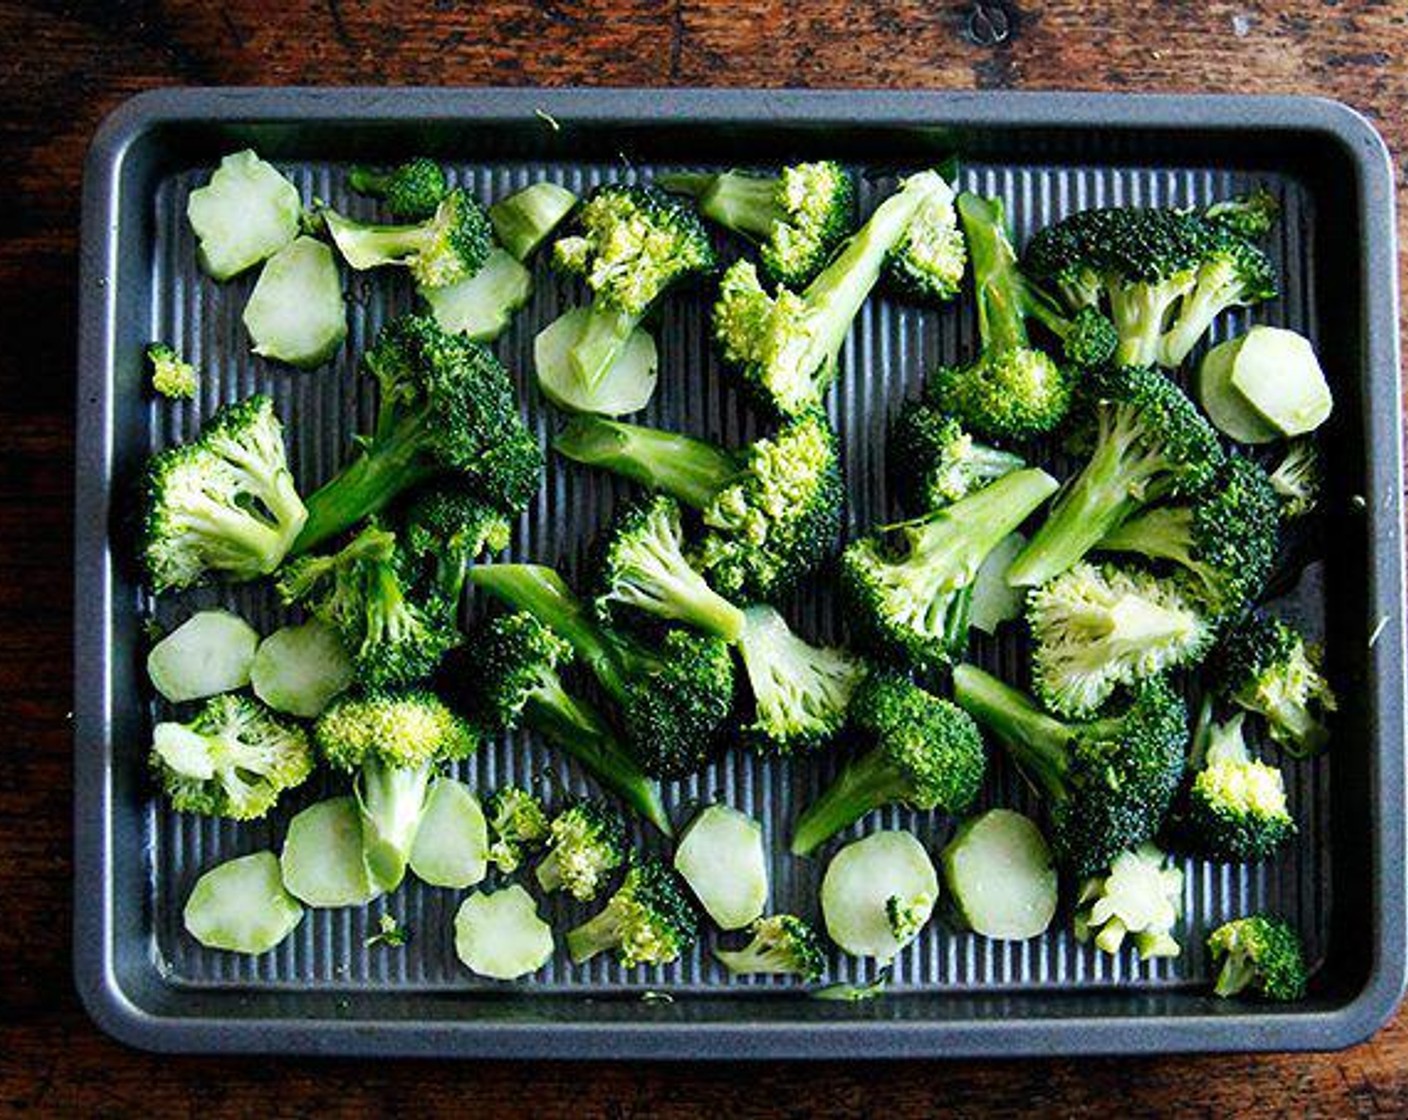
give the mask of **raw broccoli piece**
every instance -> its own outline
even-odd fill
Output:
[[[506,731],[525,725],[539,732],[583,765],[591,774],[668,837],[672,830],[656,783],[649,779],[597,710],[565,688],[559,672],[573,660],[573,647],[528,613],[520,612],[491,619],[477,630],[469,645],[474,672],[467,676],[470,709],[479,726]]]
[[[886,900],[886,919],[893,937],[902,944],[906,944],[917,936],[932,914],[936,901],[931,895],[925,893],[908,898],[894,895]]]
[[[976,797],[986,769],[986,757],[981,736],[972,718],[953,703],[939,698],[900,677],[880,674],[869,677],[858,689],[852,703],[851,719],[864,751],[849,763],[829,789],[798,820],[790,847],[794,855],[806,855],[869,812],[886,805],[901,804],[920,811],[937,810],[955,816],[965,813]]]
[[[341,695],[320,715],[314,727],[314,741],[329,766],[355,774],[356,799],[362,824],[363,859],[373,884],[389,893],[403,878],[425,807],[431,778],[443,763],[470,757],[479,744],[473,729],[429,691],[410,690]]]
[[[449,475],[488,504],[510,514],[521,511],[541,482],[543,454],[521,420],[509,375],[488,348],[442,331],[431,316],[403,315],[385,326],[362,361],[380,385],[380,402],[374,432],[358,440],[358,457],[308,498],[308,520],[294,545],[294,553],[305,552],[387,506],[400,495],[425,482]]]
[[[1197,663],[1211,646],[1215,630],[1197,604],[1186,597],[1175,580],[1108,564],[1098,567],[1081,562],[1030,593],[1026,610],[1034,644],[1032,656],[1034,690],[1045,706],[1059,715],[1083,719],[1094,715],[1119,686],[1133,684],[1184,665]]]
[[[387,209],[393,216],[409,221],[419,221],[433,216],[449,190],[444,171],[436,161],[425,157],[417,157],[385,171],[359,166],[349,170],[348,181],[354,191],[384,200]]]
[[[759,248],[759,255],[767,280],[793,288],[805,287],[827,265],[839,246],[855,229],[855,187],[853,178],[843,166],[830,160],[786,166],[776,175],[754,175],[734,170],[719,174],[674,174],[657,177],[656,184],[664,189],[694,197],[703,216],[753,241]]]
[[[495,791],[489,798],[486,806],[490,830],[494,838],[489,849],[488,858],[503,874],[511,874],[521,866],[529,853],[544,845],[549,837],[549,821],[541,802],[526,790],[516,786],[507,786]]]
[[[1280,500],[1282,516],[1287,520],[1295,520],[1308,514],[1316,508],[1323,481],[1323,471],[1320,453],[1312,439],[1306,438],[1291,442],[1284,457],[1269,476],[1270,484]]]
[[[173,348],[163,343],[153,342],[148,345],[145,353],[151,369],[151,384],[156,392],[171,399],[194,399],[198,387],[198,373],[194,365],[181,359]]]
[[[1207,247],[1198,266],[1193,289],[1182,299],[1172,324],[1160,338],[1157,362],[1164,367],[1175,368],[1182,363],[1219,314],[1234,307],[1246,307],[1275,298],[1278,290],[1274,266],[1261,248],[1225,222],[1210,226]]]
[[[1106,868],[1119,853],[1154,837],[1179,786],[1188,740],[1186,705],[1164,682],[1155,678],[1136,686],[1131,696],[1089,723],[1065,723],[1047,714],[1031,699],[974,666],[965,664],[954,669],[954,700],[994,734],[1046,799],[1051,847],[1058,861],[1079,877],[1091,876]]]
[[[1219,969],[1213,993],[1225,998],[1246,992],[1270,1001],[1294,1001],[1305,997],[1308,980],[1308,967],[1300,938],[1293,927],[1282,919],[1262,913],[1232,920],[1219,927],[1208,936],[1207,946],[1212,963]]]
[[[691,561],[717,592],[731,598],[772,599],[812,573],[833,551],[843,515],[844,495],[836,437],[822,413],[808,413],[784,423],[775,433],[734,451],[678,434],[596,418],[575,418],[553,444],[558,452],[575,461],[600,467],[670,495],[699,513],[706,533]]]
[[[512,525],[503,511],[482,501],[472,490],[446,483],[436,483],[418,493],[405,514],[403,534],[406,551],[427,572],[429,585],[449,610],[453,611],[459,603],[469,566],[483,554],[500,552],[509,546]]]
[[[578,900],[589,901],[595,898],[612,872],[627,860],[628,850],[625,823],[618,812],[602,801],[576,800],[553,819],[549,828],[549,851],[536,869],[537,883],[546,894],[565,889]]]
[[[1117,855],[1106,874],[1093,876],[1081,884],[1073,926],[1078,941],[1085,943],[1094,935],[1095,947],[1108,954],[1118,954],[1127,935],[1132,935],[1139,958],[1178,957],[1182,951],[1172,932],[1183,911],[1182,901],[1184,874],[1158,847],[1147,842]]]
[[[1218,651],[1216,679],[1229,699],[1248,711],[1264,717],[1271,737],[1294,757],[1305,758],[1319,752],[1328,744],[1329,734],[1323,719],[1337,709],[1337,700],[1320,667],[1320,649],[1308,645],[1296,629],[1277,618],[1259,612],[1251,615],[1227,634]]]
[[[251,580],[276,570],[303,527],[309,513],[299,496],[287,466],[282,427],[269,397],[259,394],[221,408],[203,425],[196,441],[160,452],[151,458],[146,469],[142,556],[154,592],[191,587],[215,574],[236,580]]]
[[[641,963],[659,965],[671,963],[693,944],[697,936],[697,916],[676,873],[658,859],[649,856],[629,870],[622,885],[600,913],[572,930],[566,936],[567,949],[574,963],[580,964],[605,951],[614,951],[623,966],[631,967]]]
[[[958,502],[852,542],[841,558],[840,582],[849,610],[849,620],[872,649],[928,671],[944,668],[966,648],[972,586],[987,555],[1059,488],[1055,480],[1039,469],[1026,469],[1008,474]],[[899,537],[898,546],[891,546],[888,536]]]
[[[892,426],[886,452],[889,478],[905,504],[919,512],[926,512],[960,500],[992,482],[1027,465],[1020,455],[978,443],[965,431],[959,421],[935,405],[923,400],[906,402]]]
[[[516,260],[525,261],[542,244],[577,205],[578,199],[574,193],[555,183],[540,181],[522,189],[490,206],[488,213],[496,238]]]
[[[484,265],[492,247],[491,228],[484,208],[460,188],[448,191],[429,218],[412,225],[390,225],[358,222],[328,208],[322,211],[323,221],[348,266],[359,271],[390,265],[406,266],[417,284],[425,288],[444,287],[470,278]]]
[[[715,949],[714,956],[734,975],[797,975],[807,982],[819,981],[825,970],[825,952],[820,937],[810,925],[793,915],[784,914],[756,919],[748,928],[751,939],[745,947],[735,950]]]
[[[868,222],[848,240],[832,262],[799,295],[782,286],[769,296],[751,262],[739,260],[724,273],[713,315],[713,329],[726,361],[737,368],[744,382],[764,405],[788,417],[817,408],[835,375],[838,355],[860,308],[878,280],[888,255],[901,241],[920,212],[934,199],[951,197],[951,188],[937,172],[925,171],[906,179],[897,192],[880,204]]]
[[[1079,415],[1091,454],[1080,473],[1067,482],[1048,517],[1007,571],[1011,586],[1041,585],[1072,566],[1119,526],[1145,508],[1171,497],[1198,493],[1213,481],[1225,458],[1215,432],[1184,393],[1170,380],[1152,369],[1128,368],[1087,372],[1080,388]]]
[[[313,771],[313,757],[305,732],[293,721],[282,719],[254,698],[225,693],[209,699],[190,723],[162,722],[155,726],[149,763],[176,810],[241,820],[265,817],[284,791],[301,785]]]
[[[1218,202],[1204,209],[1202,215],[1207,222],[1225,227],[1233,232],[1252,239],[1264,237],[1274,226],[1280,214],[1280,204],[1274,196],[1264,188],[1258,187],[1249,194]]]
[[[958,294],[968,261],[968,251],[959,222],[952,191],[946,194],[938,191],[918,212],[898,244],[887,254],[885,275],[888,287],[902,297],[926,304],[938,304],[952,299]]]

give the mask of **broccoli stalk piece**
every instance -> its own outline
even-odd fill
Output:
[[[968,614],[973,584],[986,557],[1059,487],[1055,480],[1039,469],[1028,469],[1012,472],[963,499],[923,516],[853,542],[842,556],[840,580],[854,623],[871,647],[927,670],[943,668],[965,648],[968,635]],[[885,534],[899,535],[899,547],[891,547]]]
[[[386,325],[362,361],[380,385],[380,402],[374,432],[358,440],[358,457],[308,498],[308,519],[292,548],[295,554],[306,552],[384,508],[402,494],[423,483],[449,474],[483,501],[507,513],[519,513],[539,485],[543,463],[542,452],[521,421],[509,374],[486,347],[442,331],[430,316],[405,315]]]
[[[404,540],[408,554],[427,569],[430,586],[448,610],[453,611],[460,601],[466,577],[471,564],[484,553],[500,552],[509,545],[512,526],[503,511],[485,503],[472,492],[459,487],[437,483],[416,496],[405,515]]]
[[[820,937],[810,925],[793,915],[783,914],[756,919],[748,928],[751,939],[743,948],[733,950],[715,949],[714,956],[733,975],[797,975],[807,982],[816,982],[825,972],[825,952]]]
[[[529,853],[545,844],[550,835],[549,822],[541,802],[526,790],[516,786],[507,786],[495,791],[488,800],[486,806],[490,831],[494,838],[489,848],[488,859],[504,874],[512,874],[521,866]]]
[[[844,498],[835,434],[822,414],[812,412],[784,423],[773,436],[759,439],[739,450],[727,450],[706,441],[636,425],[585,417],[575,418],[554,443],[555,450],[574,461],[606,469],[670,496],[699,513],[706,533],[691,562],[715,590],[731,598],[773,599],[813,572],[832,551],[842,519]]]
[[[630,967],[640,964],[662,965],[675,961],[696,940],[698,919],[677,874],[657,858],[648,857],[629,870],[621,886],[600,913],[572,930],[566,936],[567,949],[574,963],[580,964],[605,951],[614,951],[622,965]]]
[[[1050,841],[1057,860],[1079,877],[1100,873],[1120,853],[1155,836],[1177,790],[1183,770],[1188,737],[1186,705],[1160,678],[1140,683],[1128,700],[1086,723],[1065,723],[1045,713],[1032,699],[972,665],[964,664],[954,670],[954,700],[996,736],[1047,802]]]
[[[1073,928],[1078,941],[1085,943],[1093,936],[1096,948],[1110,955],[1118,954],[1127,936],[1132,935],[1140,959],[1180,956],[1181,948],[1171,932],[1182,914],[1183,872],[1156,846],[1147,842],[1116,856],[1107,874],[1088,878],[1083,884],[1078,896]]]
[[[151,381],[153,390],[170,399],[194,399],[198,386],[198,374],[194,365],[181,359],[174,349],[166,344],[154,342],[146,347],[146,356],[151,369]]]
[[[176,810],[241,820],[265,817],[284,791],[301,785],[312,773],[313,757],[305,732],[294,722],[282,719],[254,698],[225,693],[209,699],[190,723],[162,722],[155,726],[149,762]]]
[[[470,278],[483,266],[492,247],[492,235],[485,209],[462,189],[457,188],[447,192],[429,218],[411,225],[391,225],[359,222],[328,208],[322,211],[323,220],[341,255],[350,267],[359,271],[390,265],[407,267],[417,284],[425,288],[445,287]]]
[[[960,708],[897,676],[878,675],[868,678],[857,691],[852,704],[851,721],[865,747],[863,753],[849,763],[829,789],[798,819],[790,847],[793,855],[807,855],[843,829],[875,809],[896,803],[921,811],[938,810],[954,816],[963,814],[976,798],[987,764],[981,736],[972,718]]]
[[[326,761],[334,768],[356,774],[355,791],[362,828],[363,858],[372,884],[389,893],[402,881],[424,810],[430,781],[440,764],[469,757],[479,745],[474,731],[430,692],[413,690],[340,696],[324,711],[314,725],[314,741]]]
[[[1093,450],[1082,471],[1066,484],[1046,520],[1008,569],[1008,584],[1016,587],[1041,585],[1075,564],[1119,526],[1145,508],[1172,496],[1198,493],[1214,479],[1224,459],[1216,433],[1182,391],[1167,378],[1148,368],[1091,371],[1082,383],[1081,417]]]
[[[356,192],[384,200],[387,209],[393,216],[409,221],[428,219],[434,214],[449,190],[444,171],[438,163],[426,157],[418,157],[384,171],[360,166],[351,168],[348,174],[349,185]]]
[[[1320,651],[1308,645],[1298,631],[1278,618],[1256,612],[1227,634],[1218,652],[1218,679],[1230,700],[1250,712],[1264,716],[1270,736],[1294,757],[1303,758],[1318,753],[1328,744],[1329,734],[1323,718],[1337,709],[1337,698],[1320,670]]]
[[[1290,924],[1279,918],[1262,913],[1232,920],[1219,927],[1209,935],[1207,945],[1212,964],[1219,969],[1214,988],[1214,995],[1225,998],[1246,992],[1270,1001],[1296,1001],[1305,996],[1308,980],[1308,967],[1300,937]]]
[[[554,818],[549,828],[549,851],[535,871],[538,884],[546,894],[565,889],[578,900],[589,901],[595,898],[611,872],[623,864],[628,855],[625,825],[620,815],[603,801],[578,800],[572,803]]]
[[[889,477],[907,506],[925,513],[964,498],[996,480],[1027,465],[1021,456],[977,442],[965,431],[958,420],[926,400],[907,402],[892,425],[886,451]]]
[[[777,175],[759,176],[733,170],[719,174],[676,174],[660,176],[655,182],[665,190],[693,196],[703,216],[757,244],[765,276],[772,282],[792,288],[803,288],[826,266],[840,244],[854,230],[855,188],[852,176],[838,162],[824,161],[786,166]]]
[[[203,426],[196,441],[159,452],[148,463],[145,479],[145,503],[141,545],[144,564],[155,593],[195,586],[214,574],[235,580],[251,580],[275,571],[304,527],[308,512],[297,492],[287,466],[282,427],[269,397],[258,394],[221,408]]]
[[[799,295],[784,287],[769,296],[751,262],[739,260],[724,273],[714,311],[714,331],[726,361],[738,369],[744,382],[763,404],[788,417],[817,408],[835,375],[838,356],[853,321],[878,280],[886,260],[924,208],[934,200],[952,198],[951,189],[939,173],[926,170],[905,180],[897,192],[881,203],[867,223],[848,240],[828,266]]]
[[[1312,438],[1303,438],[1290,444],[1284,457],[1269,476],[1270,484],[1281,502],[1281,514],[1287,520],[1294,520],[1309,514],[1317,505],[1323,480],[1321,456]]]
[[[470,645],[472,664],[476,667],[468,682],[471,709],[478,725],[499,730],[511,730],[523,725],[537,731],[584,766],[589,772],[665,835],[671,835],[671,826],[656,783],[643,774],[640,765],[593,707],[567,691],[559,673],[573,658],[572,646],[529,613],[520,612],[492,619],[478,630]]]

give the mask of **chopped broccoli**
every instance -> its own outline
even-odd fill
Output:
[[[226,693],[209,699],[190,723],[164,722],[156,724],[149,761],[176,810],[243,820],[265,817],[284,791],[299,786],[313,771],[313,757],[305,732],[295,723],[281,718],[255,699]]]
[[[1313,439],[1304,438],[1291,442],[1283,459],[1269,476],[1270,483],[1281,502],[1281,513],[1286,520],[1293,520],[1304,516],[1316,509],[1323,481],[1323,471],[1320,453]]]
[[[1180,956],[1181,948],[1171,932],[1182,914],[1183,873],[1157,846],[1147,842],[1119,854],[1112,862],[1107,874],[1092,876],[1083,883],[1078,896],[1074,924],[1076,938],[1084,944],[1093,934],[1096,947],[1109,955],[1118,953],[1127,935],[1133,935],[1135,948],[1141,959]]]
[[[898,244],[887,254],[885,276],[888,286],[901,297],[928,304],[938,304],[952,299],[958,294],[967,265],[968,251],[959,222],[952,191],[935,193],[918,212]]]
[[[572,930],[566,936],[567,949],[574,963],[581,964],[604,951],[614,950],[623,966],[631,967],[642,963],[656,965],[667,964],[677,959],[696,940],[698,919],[677,874],[657,858],[646,858],[629,870],[622,885],[600,913]]]
[[[541,802],[526,790],[516,786],[506,786],[495,791],[488,800],[487,806],[490,830],[494,838],[489,849],[488,858],[503,874],[511,874],[519,868],[528,854],[545,844],[550,834],[549,822]]]
[[[1277,618],[1258,612],[1249,616],[1226,636],[1219,649],[1217,678],[1228,697],[1245,710],[1264,716],[1271,737],[1294,757],[1309,757],[1327,746],[1329,735],[1323,718],[1337,709],[1337,699],[1321,671],[1319,648],[1309,646],[1295,628]]]
[[[907,505],[919,512],[927,512],[964,498],[999,478],[1026,466],[1022,456],[977,442],[963,428],[959,421],[928,401],[907,401],[892,426],[886,450],[888,471],[892,484]]]
[[[409,939],[410,931],[391,913],[383,913],[378,920],[378,931],[364,939],[364,946],[368,948],[380,945],[389,948],[405,947]]]
[[[770,281],[792,288],[805,287],[829,262],[837,249],[855,227],[855,186],[851,174],[837,162],[823,161],[786,166],[777,175],[763,176],[734,171],[717,174],[678,174],[661,176],[655,181],[659,187],[696,198],[701,215],[757,243],[765,275]]]
[[[985,772],[986,758],[979,729],[963,710],[898,676],[872,675],[857,690],[852,703],[851,722],[865,748],[847,766],[832,785],[798,820],[790,847],[794,855],[806,855],[869,812],[886,805],[901,804],[922,811],[936,810],[959,816],[970,807],[977,794]]]
[[[419,221],[433,216],[449,190],[443,169],[435,160],[418,156],[383,172],[361,166],[353,167],[348,174],[348,182],[355,192],[384,200],[387,209],[393,216],[409,221]]]
[[[1197,269],[1194,287],[1182,300],[1173,323],[1160,340],[1157,361],[1168,369],[1179,366],[1206,332],[1216,316],[1231,308],[1250,306],[1276,297],[1278,290],[1274,267],[1265,251],[1225,223],[1210,226],[1207,248]]]
[[[603,801],[577,800],[561,811],[549,825],[548,852],[536,869],[537,883],[546,894],[565,889],[578,900],[589,901],[595,898],[612,872],[626,861],[628,851],[625,824],[619,813]]]
[[[825,972],[825,952],[820,938],[811,925],[789,913],[756,919],[748,928],[751,939],[745,947],[735,950],[715,949],[714,956],[734,975],[770,974],[775,975],[797,975],[807,982],[816,982]]]
[[[933,896],[925,893],[908,898],[894,895],[886,900],[886,918],[891,932],[895,939],[902,944],[906,944],[917,936],[932,914],[936,901]]]
[[[321,212],[328,231],[348,266],[359,271],[389,265],[406,266],[417,283],[424,288],[444,287],[470,278],[484,265],[492,247],[492,235],[485,209],[462,189],[456,188],[447,192],[430,217],[414,225],[390,225],[358,222],[328,208]]]
[[[1273,194],[1259,186],[1249,194],[1218,202],[1204,209],[1202,213],[1203,219],[1211,224],[1222,226],[1245,237],[1254,239],[1263,237],[1269,233],[1279,216],[1281,206]]]
[[[1188,737],[1186,705],[1161,679],[1146,681],[1132,689],[1132,696],[1088,723],[1065,723],[1043,712],[1033,700],[974,666],[964,664],[954,670],[955,700],[995,735],[1047,800],[1051,847],[1058,860],[1078,876],[1096,875],[1119,854],[1151,838],[1158,830],[1180,783]]]
[[[1208,936],[1207,945],[1212,964],[1219,969],[1213,994],[1225,998],[1246,992],[1270,1001],[1294,1001],[1305,997],[1308,980],[1308,968],[1301,939],[1293,927],[1282,919],[1263,913],[1227,921]]]
[[[517,261],[526,261],[578,204],[578,198],[574,193],[556,183],[540,180],[491,205],[488,213],[495,235],[500,243]]]
[[[267,395],[258,394],[221,408],[203,425],[196,441],[157,453],[146,469],[142,555],[154,592],[192,587],[214,574],[237,580],[251,580],[276,570],[305,524],[308,512],[296,491],[286,460],[282,426]]]
[[[448,609],[453,611],[459,602],[470,565],[483,554],[500,552],[509,545],[512,526],[503,511],[484,502],[471,490],[447,483],[435,483],[418,493],[405,513],[403,534],[407,553],[426,570],[430,584]]]
[[[151,369],[151,384],[156,392],[171,399],[194,399],[198,387],[198,373],[194,365],[180,358],[174,349],[166,344],[154,342],[146,347],[146,356]]]

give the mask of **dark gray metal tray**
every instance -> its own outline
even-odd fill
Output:
[[[78,417],[75,963],[78,989],[97,1022],[120,1039],[151,1049],[420,1055],[690,1058],[896,1056],[1339,1047],[1369,1035],[1397,1006],[1405,976],[1401,459],[1392,181],[1386,151],[1371,127],[1345,107],[1314,99],[738,91],[175,90],[139,96],[112,115],[93,143],[85,178]],[[169,624],[197,605],[225,601],[266,631],[279,616],[266,588],[215,589],[154,605],[134,580],[122,546],[132,480],[149,450],[188,436],[218,403],[264,389],[290,423],[290,454],[301,484],[309,489],[341,463],[373,402],[355,359],[380,322],[411,303],[410,288],[387,274],[352,276],[349,344],[330,368],[303,374],[251,357],[238,320],[251,280],[216,285],[196,270],[184,201],[224,152],[250,144],[279,165],[305,193],[357,211],[368,204],[344,192],[343,164],[430,152],[486,200],[545,176],[575,188],[683,164],[724,167],[830,155],[872,169],[863,204],[892,186],[894,172],[961,151],[963,186],[1005,196],[1019,236],[1075,208],[1124,201],[1196,205],[1262,182],[1281,198],[1285,216],[1273,246],[1284,294],[1254,317],[1307,332],[1324,355],[1339,404],[1326,436],[1330,473],[1325,556],[1278,607],[1326,641],[1330,670],[1345,702],[1329,757],[1287,768],[1302,835],[1281,860],[1247,870],[1188,862],[1182,958],[1145,964],[1076,945],[1064,919],[1033,943],[999,944],[934,925],[898,961],[881,1001],[821,1003],[782,981],[731,981],[710,961],[711,938],[672,968],[624,973],[604,961],[574,970],[560,954],[544,972],[513,988],[479,982],[455,962],[449,929],[458,894],[412,885],[364,910],[310,912],[292,938],[257,960],[201,949],[181,932],[180,907],[195,877],[213,862],[279,842],[288,813],[322,793],[316,788],[269,822],[238,826],[171,814],[149,791],[142,762],[156,705],[141,671],[144,620]],[[889,413],[936,363],[970,352],[972,306],[925,312],[876,298],[857,322],[829,408],[845,443],[852,530],[887,516],[881,436]],[[1264,906],[1284,913],[1302,929],[1317,967],[1310,1000],[1292,1007],[1252,1007],[1210,999],[1200,933],[1227,917]],[[646,420],[736,442],[753,432],[753,420],[717,368],[701,326],[705,294],[672,298],[659,327],[663,380]],[[557,461],[515,536],[514,556],[574,567],[623,487]],[[790,767],[737,753],[669,793],[679,819],[693,802],[718,796],[757,814],[775,838],[833,770],[834,759]],[[531,335],[575,295],[540,266],[536,296],[497,348],[518,379],[534,428],[545,437],[555,419],[531,388]],[[581,775],[530,740],[484,748],[463,775],[483,787],[511,778],[584,789]],[[157,405],[142,389],[141,345],[153,337],[174,342],[207,372],[197,402]],[[811,914],[822,863],[774,856],[773,904]],[[788,612],[812,637],[838,636],[825,588]],[[406,950],[364,949],[364,937],[388,908],[415,931]],[[1029,795],[999,759],[987,798],[1030,809]],[[881,818],[942,844],[947,822],[894,811]],[[836,954],[831,979],[863,983],[874,974]],[[980,639],[976,656],[997,666],[1014,659],[1008,645]],[[555,926],[575,915],[571,905],[552,903]]]

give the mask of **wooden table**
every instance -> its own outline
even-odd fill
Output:
[[[171,84],[528,84],[854,86],[1318,93],[1345,100],[1370,116],[1400,156],[1408,149],[1408,4],[1401,0],[1090,1],[1074,4],[953,0],[736,0],[714,4],[699,0],[442,0],[420,4],[231,0],[219,4],[0,0],[3,187],[0,248],[0,717],[5,743],[0,796],[0,1109],[54,1115],[290,1115],[438,1110],[495,1119],[523,1114],[613,1118],[879,1116],[894,1118],[1031,1110],[1037,1115],[1408,1115],[1408,1025],[1402,1016],[1370,1043],[1340,1055],[950,1063],[946,1064],[725,1067],[354,1063],[176,1058],[133,1053],[99,1035],[77,1004],[70,978],[70,519],[78,190],[84,149],[101,117],[136,91]],[[1400,214],[1408,215],[1408,185],[1399,177]]]

